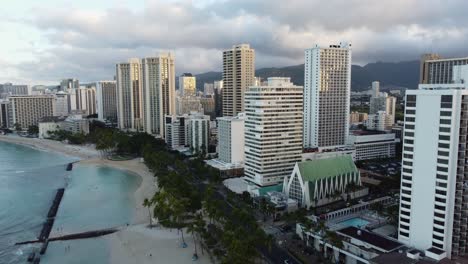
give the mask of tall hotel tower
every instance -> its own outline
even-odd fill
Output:
[[[245,179],[259,186],[265,186],[278,184],[283,182],[285,176],[290,176],[296,162],[301,161],[302,147],[302,143],[303,87],[294,85],[290,82],[290,78],[272,77],[268,79],[268,86],[253,86],[248,89],[245,94],[245,149]]]
[[[162,54],[158,57],[144,58],[141,63],[141,78],[143,86],[144,110],[144,130],[149,134],[151,134],[157,137],[164,138],[165,130],[164,115],[175,115],[175,71],[174,58],[172,54]]]
[[[142,99],[143,101],[142,87],[140,77],[140,60],[135,58],[125,63],[120,63],[116,65],[117,99],[118,126],[120,129],[132,131],[141,131],[143,128],[143,114]]]
[[[222,108],[223,116],[237,116],[237,114],[244,111],[244,94],[247,88],[255,84],[255,51],[247,44],[234,45],[230,50],[223,51],[223,79]]]
[[[304,148],[323,148],[341,146],[345,144],[347,139],[349,126],[350,91],[351,67],[351,44],[345,43],[340,43],[340,45],[331,45],[327,48],[322,48],[317,45],[314,47],[305,51],[304,99],[304,131],[303,140]]]
[[[420,84],[418,90],[406,90],[406,98],[402,168],[401,192],[398,239],[412,247],[426,251],[426,255],[438,259],[445,257],[454,258],[458,256],[466,256],[468,247],[468,147],[467,143],[468,133],[468,66],[454,66],[450,70],[453,75],[451,83],[443,84]]]

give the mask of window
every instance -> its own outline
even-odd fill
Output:
[[[445,203],[446,203],[446,199],[437,197],[435,199],[436,202]]]
[[[413,117],[405,117],[405,122],[415,122],[415,118]]]
[[[449,148],[449,144],[443,143],[439,143],[438,146],[440,148],[447,148],[448,149]]]
[[[406,139],[404,141],[405,144],[414,144],[414,140]]]
[[[452,114],[452,112],[446,111],[441,111],[440,114],[440,116],[451,116]]]
[[[437,171],[444,172],[448,172],[448,168],[444,167],[437,166]]]
[[[414,137],[414,132],[405,132],[405,136]]]
[[[437,235],[433,235],[433,239],[437,239],[438,240],[443,241],[443,237]]]
[[[440,156],[447,157],[449,156],[449,152],[445,151],[438,151],[438,155]]]
[[[407,109],[409,110],[406,110],[406,114],[410,114],[414,115],[415,114],[415,110],[411,109]]]
[[[400,217],[400,222],[408,223],[409,225],[409,219],[404,218]]]
[[[409,237],[409,234],[406,232],[404,232],[400,230],[399,234],[400,232],[400,235],[407,237]]]
[[[407,95],[406,98],[406,102],[416,102],[416,95]]]
[[[445,211],[446,207],[445,209],[445,206],[435,205],[435,209]]]
[[[434,220],[434,224],[441,225],[439,226],[444,226],[444,222],[442,221]]]
[[[410,176],[407,176],[403,175],[402,178],[404,180],[411,181],[412,180]]]
[[[414,130],[415,126],[411,124],[405,124],[405,129],[410,129]]]
[[[448,177],[447,175],[438,174],[437,173],[436,178],[440,180],[444,180],[447,181]]]
[[[437,159],[437,163],[442,164],[448,164],[448,160],[444,159]]]
[[[404,149],[404,151],[411,151],[412,152],[414,150],[413,147],[409,146],[405,146]]]
[[[412,173],[412,169],[404,168],[403,167],[403,172],[411,174]]]
[[[436,194],[443,195],[445,196],[447,192],[442,190],[438,190],[437,188],[436,193]],[[439,216],[442,217],[443,219],[443,216]]]
[[[400,213],[403,215],[410,216],[410,212],[404,211],[402,209]]]
[[[450,125],[451,124],[451,120],[449,119],[440,119],[440,124],[445,124]]]
[[[440,127],[439,129],[439,133],[440,132],[450,133],[450,127]]]
[[[439,135],[439,140],[443,140],[450,141],[450,136],[444,135]]]

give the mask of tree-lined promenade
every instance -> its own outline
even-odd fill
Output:
[[[157,179],[158,191],[151,197],[147,197],[143,204],[148,210],[150,227],[154,226],[153,217],[162,227],[178,229],[181,235],[181,247],[186,247],[185,239],[194,239],[194,260],[200,254],[209,254],[216,258],[217,262],[226,263],[255,263],[261,256],[259,249],[271,248],[273,241],[272,236],[267,236],[257,223],[251,205],[242,196],[233,193],[224,188],[218,172],[206,166],[203,161],[201,156],[187,157],[179,153],[167,149],[164,141],[153,137],[145,133],[128,133],[115,129],[105,127],[102,123],[95,121],[90,124],[90,131],[89,135],[73,134],[63,131],[54,132],[51,138],[61,141],[65,140],[72,144],[92,143],[104,156],[119,155],[138,157],[143,157],[145,163]],[[203,245],[199,249],[196,245]]]

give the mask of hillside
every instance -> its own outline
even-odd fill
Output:
[[[419,61],[406,61],[395,63],[382,62],[370,63],[364,66],[352,65],[352,70],[351,87],[352,91],[360,91],[367,90],[371,84],[372,81],[380,81],[382,87],[399,87],[411,89],[416,89],[419,81]],[[291,77],[292,82],[298,85],[303,85],[304,69],[304,64],[299,65],[277,68],[264,68],[256,70],[256,75],[263,78],[272,77]],[[204,83],[211,83],[216,80],[221,80],[222,76],[222,72],[209,72],[196,75],[197,79],[197,87],[202,91]]]

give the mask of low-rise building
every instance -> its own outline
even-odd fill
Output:
[[[362,160],[384,158],[391,158],[395,157],[395,148],[397,141],[394,133],[383,133],[375,131],[364,131],[360,130],[358,131],[354,131],[349,135],[348,139],[348,143],[354,147],[355,151],[355,161]]]
[[[351,194],[351,198],[355,198],[368,194],[366,189],[360,192],[347,187],[357,187],[361,185],[360,174],[350,154],[345,156],[339,156],[331,158],[319,159],[296,163],[290,177],[285,177],[283,185],[283,191],[287,194],[289,198],[295,199],[301,207],[314,207],[324,205],[338,200],[342,198],[347,198],[347,193]]]
[[[75,133],[89,134],[89,121],[88,119],[84,119],[81,115],[73,115],[75,116],[70,116],[65,119],[60,125],[62,130],[68,131],[72,133],[77,134]]]
[[[39,131],[38,137],[42,139],[50,137],[52,132],[56,131],[61,130],[60,123],[64,121],[66,117],[52,116],[50,117],[45,117],[40,120],[38,125]]]
[[[369,114],[368,119],[365,123],[365,127],[366,126],[368,130],[389,131],[390,131],[392,127],[394,122],[394,118],[393,115],[389,115],[384,111],[379,111],[379,112],[375,114]]]

